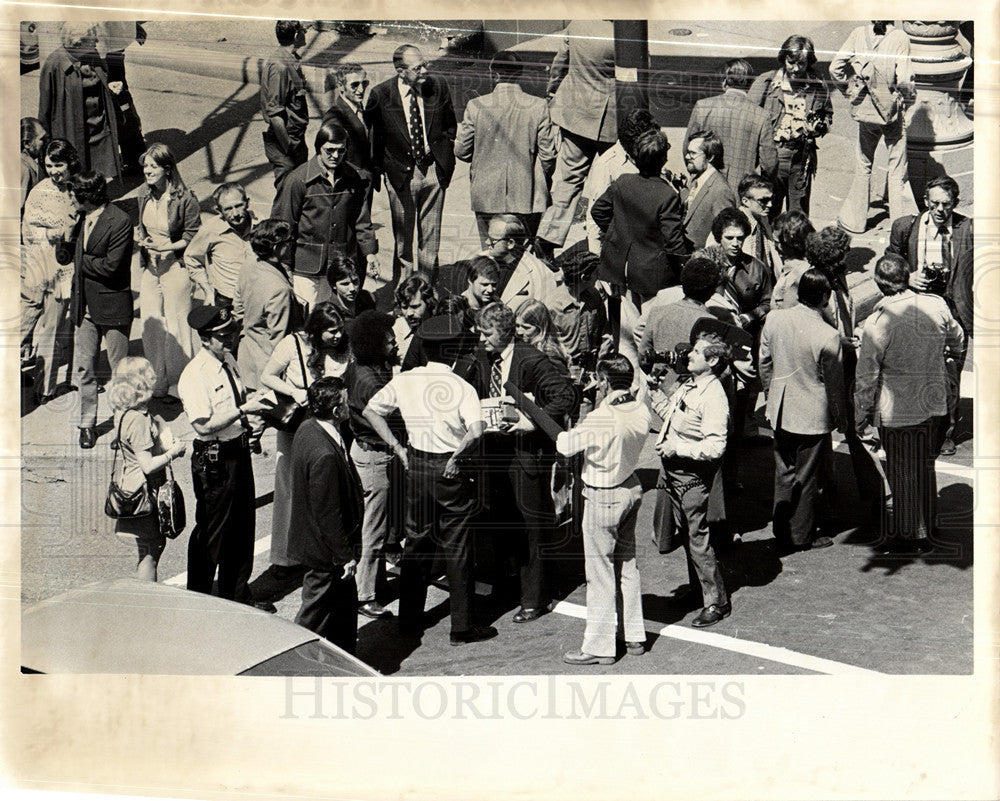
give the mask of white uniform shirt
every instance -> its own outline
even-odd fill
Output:
[[[224,416],[237,413],[239,402],[234,396],[231,384],[223,367],[223,363],[214,357],[206,348],[202,347],[184,369],[178,382],[178,394],[189,420],[206,420],[219,413]],[[206,436],[198,436],[203,440],[229,441],[238,437],[243,433],[243,427],[238,419],[225,428]],[[228,352],[223,355],[240,393],[245,392],[235,361]]]
[[[556,443],[557,450],[566,457],[584,451],[585,462],[581,475],[583,482],[591,487],[608,488],[619,486],[631,476],[637,465],[646,440],[649,434],[652,417],[647,406],[643,402],[635,400],[617,404],[611,402],[623,395],[623,390],[612,393],[578,425],[570,430],[559,434]]]
[[[456,450],[472,424],[483,420],[480,401],[474,387],[458,376],[445,364],[429,362],[426,366],[415,368],[394,377],[370,399],[367,407],[381,416],[385,416],[398,409],[405,423],[410,444],[419,451],[438,454],[450,454]]]

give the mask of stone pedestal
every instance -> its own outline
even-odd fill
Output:
[[[973,125],[955,96],[967,71],[973,62],[957,41],[958,21],[902,21],[902,27],[911,40],[911,56],[916,82],[916,99],[906,114],[909,178],[915,199],[922,207],[925,184],[933,178],[947,173],[960,185],[962,205],[971,203],[973,198]]]

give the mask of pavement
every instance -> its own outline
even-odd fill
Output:
[[[660,556],[649,542],[654,491],[646,492],[637,525],[638,554],[651,651],[642,657],[626,657],[610,667],[574,668],[561,664],[561,653],[579,646],[585,593],[580,543],[569,539],[552,557],[560,599],[555,612],[522,627],[509,621],[516,606],[482,608],[501,631],[496,641],[449,648],[446,592],[432,588],[427,608],[436,621],[419,644],[385,635],[392,622],[362,620],[358,654],[384,673],[403,675],[449,674],[672,673],[750,674],[883,672],[888,673],[970,673],[972,668],[972,405],[977,392],[976,375],[968,372],[963,382],[964,427],[957,456],[938,462],[942,532],[940,552],[930,557],[875,557],[870,536],[857,528],[858,501],[844,453],[837,457],[837,481],[843,502],[834,548],[778,558],[767,521],[773,460],[767,434],[748,449],[740,469],[744,488],[735,517],[744,538],[724,559],[727,583],[733,591],[734,615],[706,632],[689,627],[693,613],[676,610],[666,600],[688,580],[680,553]],[[208,211],[207,197],[222,180],[241,180],[259,217],[267,217],[273,195],[271,171],[263,155],[259,106],[250,60],[206,75],[206,64],[230,65],[239,50],[262,54],[271,27],[248,24],[210,31],[227,42],[199,42],[199,67],[179,49],[181,40],[192,41],[175,22],[170,36],[157,40],[157,23],[149,23],[150,41],[126,51],[129,80],[148,142],[167,142],[178,155],[181,173]],[[116,539],[102,510],[111,462],[110,411],[101,399],[98,448],[83,453],[76,443],[76,393],[69,393],[38,409],[22,393],[21,601],[25,606],[90,581],[128,573],[134,568],[134,545]],[[812,215],[818,226],[832,223],[851,180],[854,128],[841,98],[835,97],[834,129],[823,140]],[[442,264],[478,251],[475,223],[469,208],[468,166],[460,163],[446,197]],[[267,453],[253,458],[257,489],[257,541],[254,576],[267,567],[273,478],[273,432],[263,439]],[[390,55],[405,27],[351,43],[350,58],[365,63],[374,82],[391,74]],[[857,293],[864,292],[873,259],[885,249],[889,222],[883,218],[871,232],[855,238],[851,279]],[[486,91],[480,60],[453,61],[447,75],[460,110],[473,92]],[[168,545],[160,564],[160,579],[183,583],[187,532]],[[387,199],[377,194],[372,215],[384,260],[392,248]],[[37,109],[38,71],[21,76],[21,114],[30,115]],[[174,407],[152,408],[179,438],[193,437],[185,416]],[[315,53],[337,52],[338,36],[324,31],[311,44]],[[314,90],[309,141],[329,98]],[[278,604],[278,615],[293,619],[300,600],[296,591]],[[641,465],[645,486],[651,490],[656,457],[648,451]],[[194,511],[190,475],[182,462],[176,474]],[[393,610],[397,578],[390,575],[380,591]],[[119,202],[133,213],[136,182],[130,183]],[[674,147],[668,167],[681,170],[679,147]],[[166,48],[176,57],[167,64],[154,62]],[[43,60],[52,37],[39,32]],[[139,352],[138,325],[132,331],[131,351]],[[680,142],[683,128],[669,128],[670,141]],[[582,226],[575,225],[567,243],[583,237]],[[313,90],[323,83],[313,74]]]

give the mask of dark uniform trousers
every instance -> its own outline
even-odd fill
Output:
[[[210,594],[217,569],[219,597],[244,602],[251,601],[247,584],[252,571],[255,530],[255,487],[250,453],[245,434],[235,439],[219,444],[217,457],[213,458],[214,443],[195,439],[192,449],[192,472],[196,502],[195,525],[189,540],[187,589]]]
[[[712,486],[716,484],[721,469],[719,461],[705,462],[679,457],[662,459],[662,468],[657,488],[657,500],[653,520],[654,537],[662,553],[672,549],[676,537],[684,544],[691,592],[702,594],[704,606],[725,604],[728,599],[721,570],[714,547],[710,542],[708,520],[709,496]]]
[[[294,622],[312,631],[352,654],[356,653],[358,592],[354,576],[343,577],[343,566],[338,566],[332,571],[310,570],[305,574],[302,585],[302,605]]]
[[[399,624],[403,628],[418,629],[426,598],[427,588],[440,552],[444,559],[450,594],[451,633],[463,633],[473,628],[473,607],[474,586],[471,520],[479,506],[472,474],[464,470],[455,478],[444,478],[443,470],[451,454],[430,454],[410,447],[408,454],[409,469],[406,479],[406,538],[400,566]]]

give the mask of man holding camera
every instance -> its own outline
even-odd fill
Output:
[[[731,363],[731,350],[717,333],[703,332],[697,338],[687,357],[687,373],[668,397],[657,388],[649,395],[653,408],[665,421],[657,439],[656,449],[662,460],[662,469],[672,513],[667,523],[686,535],[684,541],[691,591],[700,587],[704,607],[691,624],[698,628],[716,624],[732,612],[714,547],[709,541],[708,510],[709,493],[725,453],[729,421],[729,402],[719,377]]]
[[[892,222],[889,246],[884,253],[902,256],[910,264],[909,286],[919,292],[930,292],[944,297],[969,340],[973,334],[973,220],[953,211],[959,200],[959,186],[953,178],[944,175],[927,182],[924,199],[927,211],[920,215],[907,215]],[[960,376],[968,350],[949,359],[949,424],[940,453],[946,456],[955,454],[954,431],[957,415]]]

